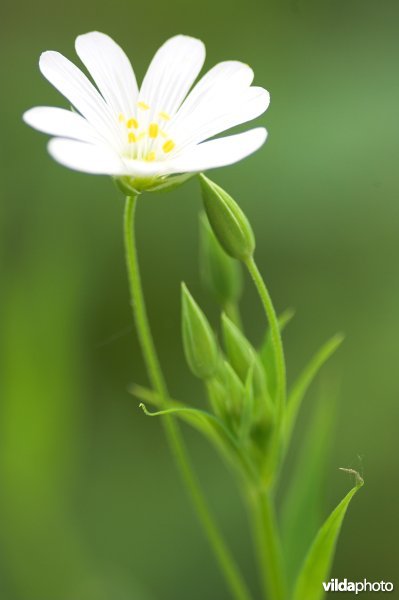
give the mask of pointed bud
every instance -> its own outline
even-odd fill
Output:
[[[184,283],[182,286],[182,327],[183,343],[186,360],[193,374],[202,379],[209,379],[216,373],[219,362],[219,355],[217,343],[212,330],[204,314],[192,297]]]
[[[224,190],[202,174],[199,176],[201,185],[204,206],[211,226],[218,240],[226,252],[235,259],[244,261],[252,256],[255,248],[255,241],[252,229],[246,217],[236,202]]]
[[[253,369],[253,379],[255,395],[264,395],[266,392],[266,381],[264,371],[256,352],[250,343],[234,323],[224,314],[222,316],[222,324],[224,343],[229,362],[243,383],[247,382],[248,370]]]
[[[206,286],[216,299],[222,306],[227,306],[230,304],[236,304],[242,292],[242,279],[241,266],[234,260],[228,256],[216,238],[211,228],[208,220],[204,212],[200,217],[200,257],[201,275]]]
[[[244,395],[245,391],[244,385],[234,370],[228,362],[224,360],[224,380],[230,406],[231,409],[237,411],[241,410]]]

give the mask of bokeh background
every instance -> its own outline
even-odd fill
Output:
[[[129,382],[147,382],[131,320],[121,235],[123,200],[109,179],[70,172],[53,162],[46,153],[46,138],[21,123],[21,112],[34,105],[65,105],[65,101],[41,76],[36,62],[43,49],[57,49],[76,61],[73,48],[75,35],[95,29],[109,33],[126,49],[140,79],[153,53],[167,37],[180,32],[203,38],[207,46],[206,68],[223,59],[236,58],[253,65],[257,83],[271,91],[271,107],[258,122],[269,129],[269,140],[259,152],[238,165],[211,174],[237,198],[253,223],[257,239],[257,257],[279,310],[293,306],[297,313],[285,336],[289,375],[291,382],[312,352],[335,331],[344,331],[347,339],[324,373],[337,387],[337,421],[325,485],[325,515],[352,485],[338,466],[361,468],[367,483],[351,505],[341,536],[332,575],[341,578],[397,581],[398,477],[399,201],[399,69],[399,3],[395,0],[218,0],[151,2],[114,1],[24,2],[6,0],[1,9],[1,217],[0,596],[6,600],[175,600],[225,599],[229,597],[183,490],[165,442],[160,420],[146,418],[126,390]],[[139,241],[144,284],[155,337],[173,394],[196,406],[202,402],[201,390],[184,365],[179,328],[179,282],[184,279],[217,325],[217,309],[201,286],[197,265],[200,194],[195,180],[171,194],[147,195],[139,206]],[[186,439],[211,505],[256,593],[255,570],[243,507],[233,480],[213,451],[196,433],[185,429]],[[242,306],[247,331],[254,343],[259,342],[264,318],[248,280]],[[306,436],[306,419],[301,419],[296,449]],[[317,398],[318,384],[314,386],[303,415]]]

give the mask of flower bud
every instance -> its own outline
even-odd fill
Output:
[[[201,173],[200,178],[204,206],[211,226],[218,240],[226,252],[235,259],[244,261],[252,256],[255,248],[255,241],[252,229],[245,215],[235,201],[220,187],[203,175]]]
[[[226,352],[231,365],[243,383],[247,380],[249,370],[253,369],[253,382],[255,395],[264,395],[266,392],[266,381],[264,371],[256,352],[250,343],[234,323],[225,315],[222,315],[222,323],[223,335]]]
[[[201,275],[206,286],[220,304],[225,307],[231,304],[237,304],[242,291],[242,278],[241,267],[238,263],[228,256],[216,238],[205,214],[200,215],[200,257]]]
[[[192,297],[184,283],[182,286],[182,327],[183,343],[186,360],[193,374],[201,379],[210,379],[217,371],[219,363],[219,353],[217,343],[213,332],[204,314]]]

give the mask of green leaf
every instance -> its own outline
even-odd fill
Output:
[[[342,334],[337,334],[328,341],[321,348],[313,357],[298,378],[289,395],[285,418],[285,431],[286,447],[288,446],[300,407],[303,399],[307,391],[319,370],[340,345],[344,338]]]
[[[158,408],[162,406],[162,410],[153,413],[147,410],[146,406],[142,403],[139,405],[148,416],[175,416],[181,419],[194,428],[216,445],[218,449],[233,468],[241,468],[249,476],[253,479],[255,478],[255,470],[249,459],[241,453],[241,449],[236,438],[232,433],[225,425],[222,420],[209,412],[188,407],[180,402],[170,398],[166,398],[168,408],[164,409],[164,399],[157,393],[147,388],[133,384],[129,390],[134,396]]]
[[[216,238],[211,228],[206,216],[203,212],[200,216],[200,267],[201,275],[205,285],[220,304],[224,308],[237,303],[242,293],[242,273],[240,263],[228,256]]]
[[[333,511],[319,530],[304,562],[303,567],[297,581],[293,597],[293,600],[321,600],[325,593],[322,583],[328,581],[337,542],[341,528],[347,509],[352,498],[358,490],[364,483],[359,474],[350,469],[344,469],[354,474],[356,478],[356,484]]]
[[[252,229],[246,217],[241,209],[231,196],[220,187],[202,174],[199,175],[204,206],[211,226],[219,242],[227,253],[235,259],[244,261],[253,255],[255,247],[255,241]]]
[[[192,297],[184,283],[182,286],[182,325],[183,343],[186,360],[193,374],[201,379],[207,380],[213,376],[217,371],[219,364],[219,352],[215,336],[204,314]]]
[[[281,513],[281,523],[282,541],[285,552],[286,571],[289,585],[291,585],[297,576],[302,560],[316,533],[322,518],[322,513],[326,475],[326,468],[331,447],[332,434],[335,422],[335,394],[328,390],[322,396],[318,402],[310,423],[302,439],[299,455],[295,462],[293,475],[284,496]]]
[[[266,373],[268,389],[271,397],[275,399],[276,391],[276,372],[273,347],[270,329],[268,328],[259,352],[259,356]],[[282,332],[287,324],[291,321],[295,313],[294,309],[287,309],[278,318],[280,330]]]

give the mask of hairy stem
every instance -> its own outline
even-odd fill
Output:
[[[181,474],[198,516],[234,599],[239,600],[251,600],[251,596],[214,520],[209,510],[191,466],[180,431],[173,417],[165,416],[164,420],[166,435]],[[162,399],[163,405],[167,406],[168,392],[153,341],[149,325],[140,276],[135,239],[135,212],[137,201],[137,196],[128,196],[126,200],[124,220],[124,236],[127,268],[132,306],[138,335],[151,384]]]

